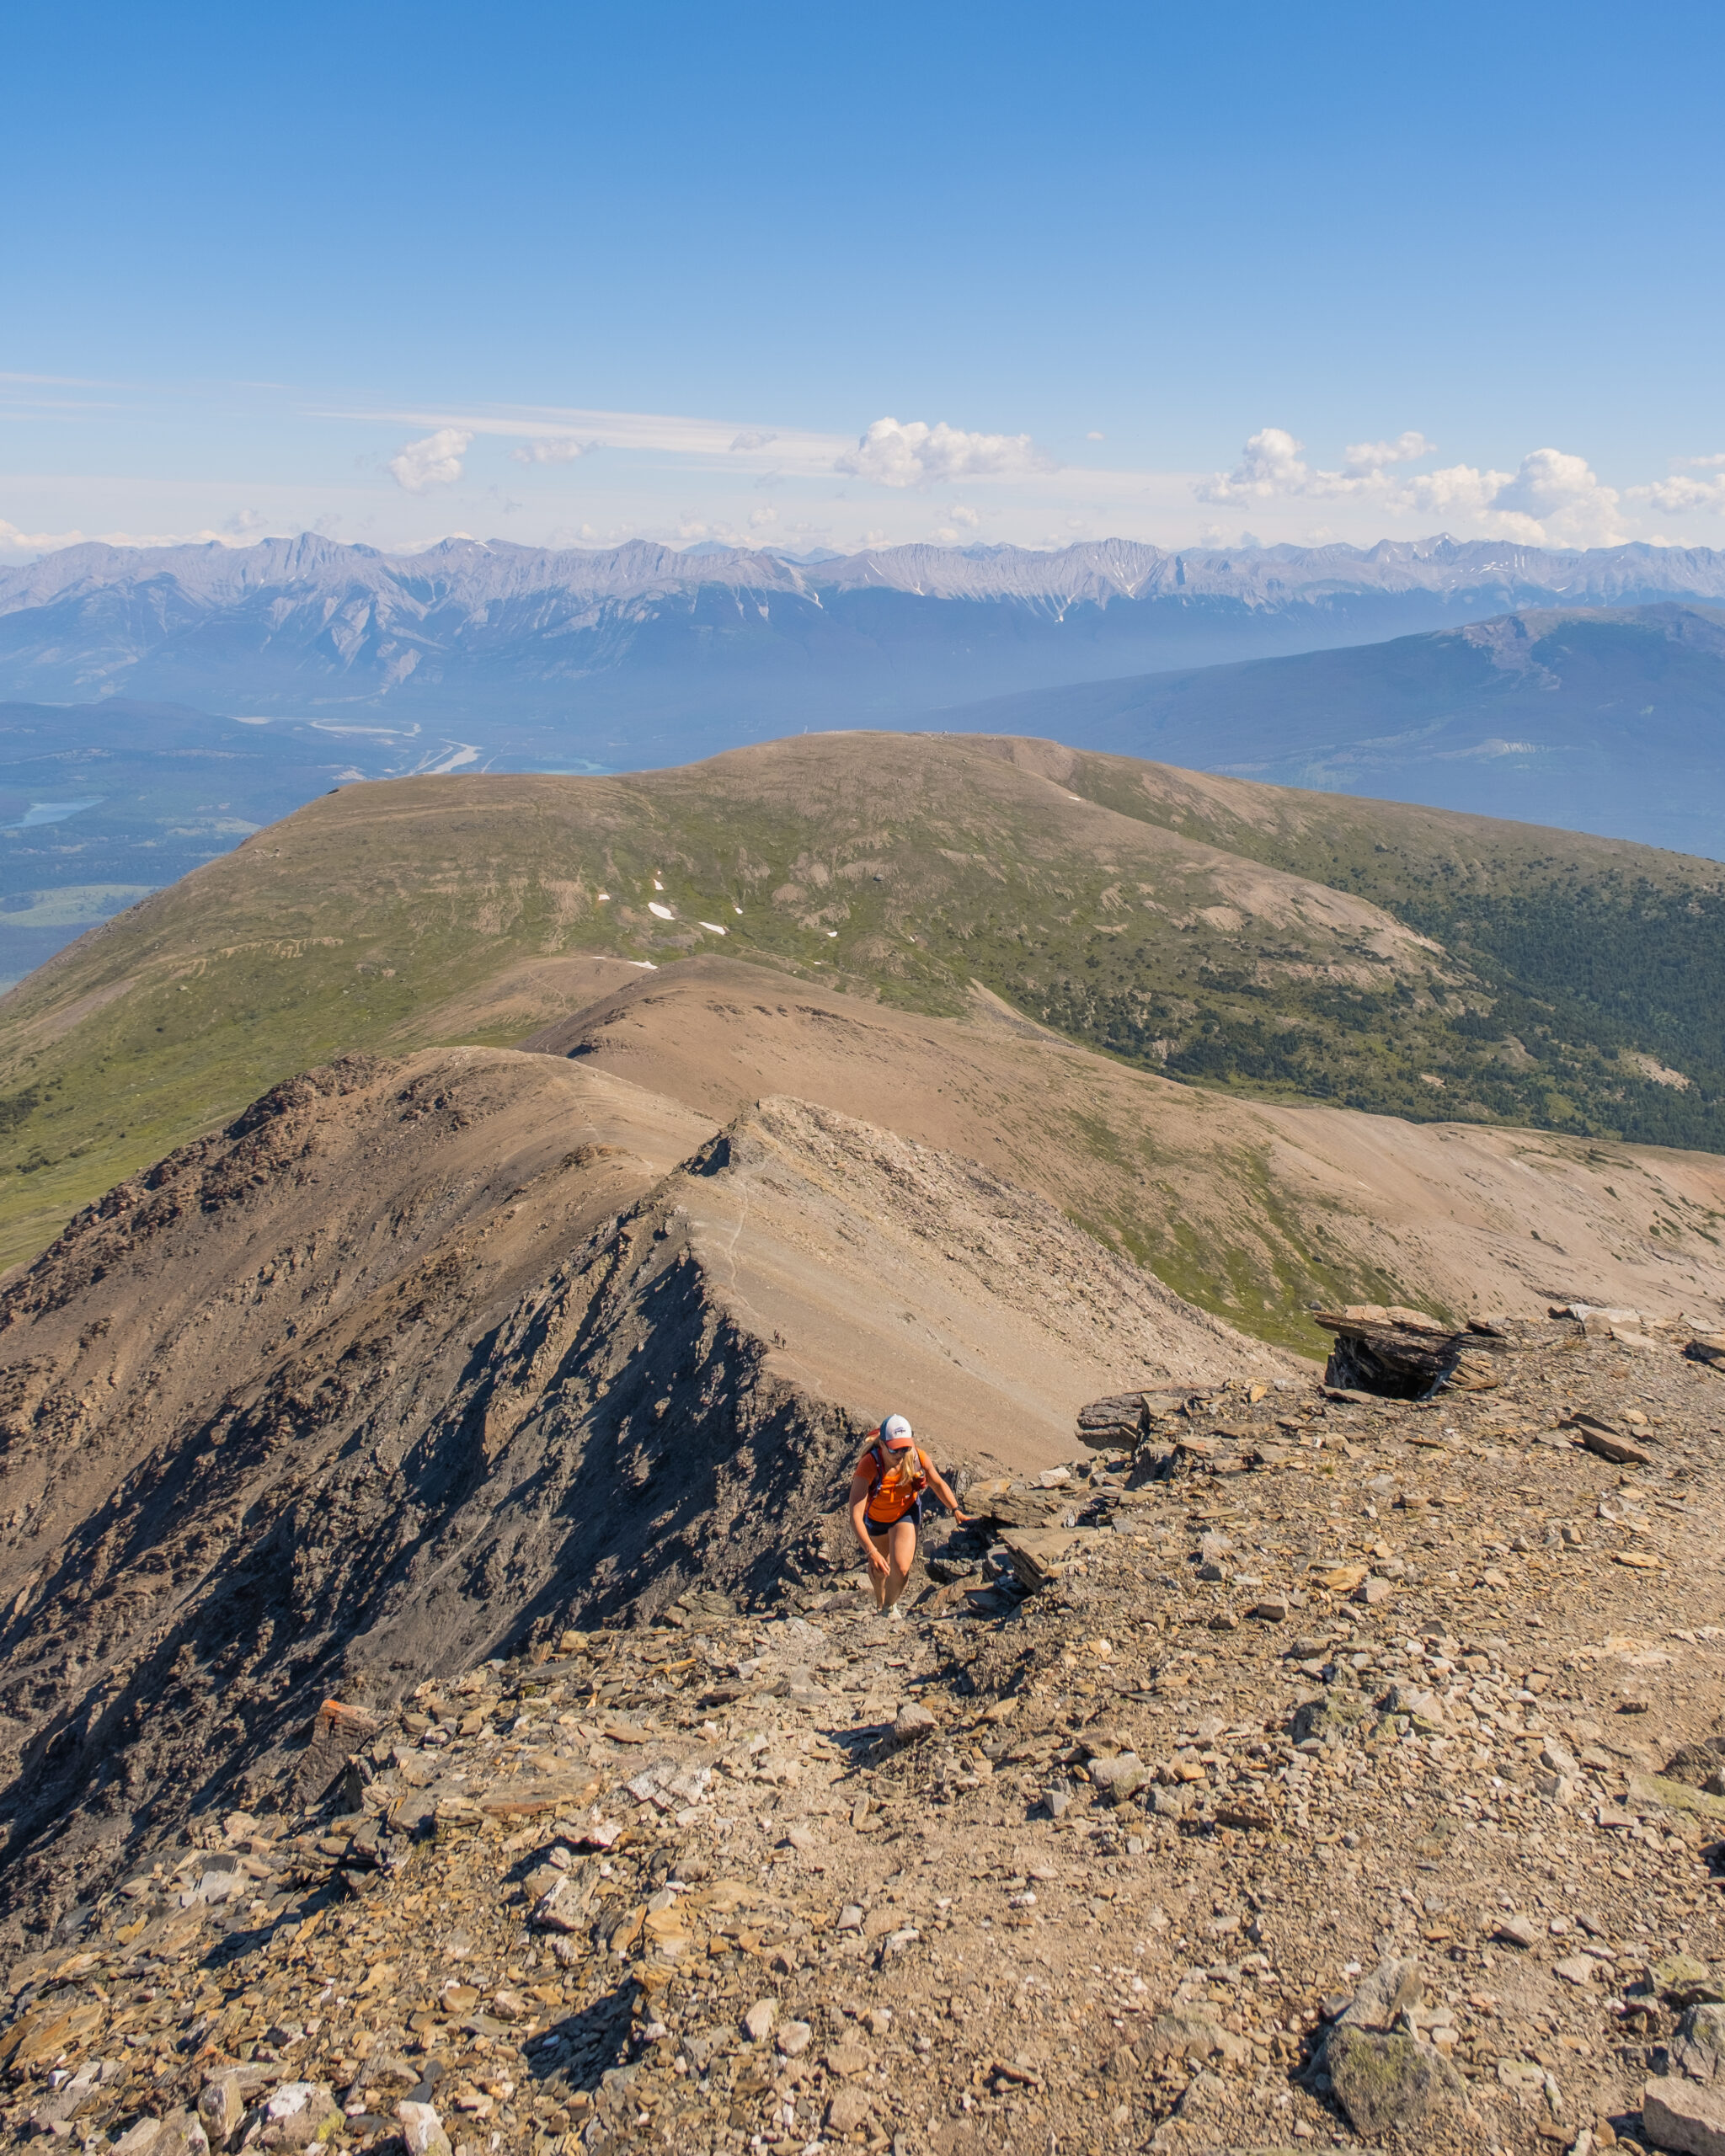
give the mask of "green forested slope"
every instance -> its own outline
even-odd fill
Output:
[[[1707,1150],[1725,1149],[1725,869],[1717,863],[1610,840],[1389,803],[1320,796],[1171,772],[1131,759],[1081,755],[1070,782],[1100,802],[1370,900],[1442,945],[1471,980],[1465,1007],[1426,1031],[1423,1070],[1445,1080],[1441,1109],[1402,1089],[1397,1112],[1492,1118]],[[1381,1032],[1413,1042],[1392,995],[1348,990],[1311,1002],[1356,1043],[1338,1067],[1322,1023],[1289,1029],[1268,1011],[1263,1023],[1187,1031],[1167,1067],[1190,1074],[1282,1084],[1362,1107],[1384,1107],[1391,1074],[1370,1043]],[[1114,987],[1105,1018],[1099,1006],[1092,1028],[1119,1052],[1141,1057],[1134,1016]],[[1689,1080],[1685,1086],[1648,1078],[1643,1060]]]

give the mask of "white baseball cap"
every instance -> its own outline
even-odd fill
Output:
[[[913,1443],[912,1427],[902,1415],[894,1414],[886,1418],[881,1427],[881,1437],[887,1445],[896,1448],[908,1445]]]

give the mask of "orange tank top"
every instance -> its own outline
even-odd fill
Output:
[[[884,1527],[895,1524],[914,1508],[928,1484],[932,1465],[918,1446],[905,1449],[900,1459],[895,1460],[878,1438],[872,1442],[858,1463],[858,1470],[870,1473],[873,1486],[866,1506],[865,1518],[870,1525]]]

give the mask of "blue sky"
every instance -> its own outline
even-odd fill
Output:
[[[1725,545],[1725,415],[1719,395],[1725,191],[1714,109],[1725,40],[1717,9],[1533,6],[1032,8],[1025,6],[580,8],[68,6],[26,0],[10,12],[3,104],[10,182],[0,269],[0,560],[93,535],[158,539],[315,529],[380,545],[418,545],[455,529],[537,544],[723,537],[794,548],[924,538],[1048,544],[1114,533],[1170,543],[1458,535]]]

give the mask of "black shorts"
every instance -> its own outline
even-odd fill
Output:
[[[864,1524],[872,1540],[877,1540],[890,1535],[896,1527],[908,1521],[915,1527],[920,1527],[922,1513],[922,1500],[918,1498],[913,1507],[905,1513],[897,1522],[878,1525],[865,1513]]]

